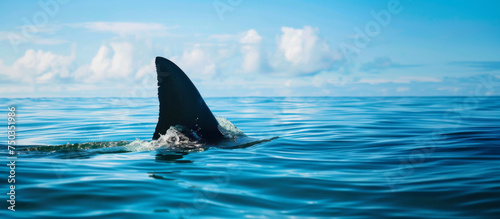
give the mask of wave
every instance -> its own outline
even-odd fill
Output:
[[[53,146],[49,145],[31,147],[20,150],[23,151],[28,151],[51,152],[59,151],[92,150],[97,153],[139,152],[143,151],[166,150],[179,150],[187,152],[196,151],[202,151],[209,147],[214,146],[220,148],[227,148],[231,149],[238,148],[242,148],[250,146],[275,139],[276,137],[269,139],[257,139],[248,137],[230,121],[223,117],[215,116],[219,124],[219,130],[224,134],[224,140],[216,145],[208,145],[199,137],[195,131],[182,126],[172,126],[162,135],[156,140],[141,140],[137,139],[133,141],[109,141],[66,144]]]

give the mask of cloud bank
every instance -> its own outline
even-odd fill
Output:
[[[76,43],[69,54],[57,54],[46,49],[28,49],[18,58],[7,64],[0,58],[0,72],[4,77],[2,92],[14,91],[22,85],[33,93],[50,90],[56,92],[86,92],[95,91],[97,96],[103,84],[110,90],[109,96],[117,96],[141,83],[147,77],[149,81],[144,85],[155,88],[155,77],[154,56],[159,55],[164,56],[174,61],[196,82],[202,92],[214,96],[277,95],[331,95],[335,96],[406,95],[467,95],[478,83],[475,78],[463,77],[395,76],[381,77],[370,73],[380,73],[392,69],[414,68],[422,65],[396,63],[388,56],[376,57],[370,61],[363,63],[351,73],[341,72],[342,64],[345,60],[321,34],[318,28],[306,26],[300,28],[282,27],[275,31],[276,37],[264,37],[256,28],[233,33],[192,36],[195,42],[188,44],[163,46],[158,49],[158,43],[147,38],[169,36],[167,26],[153,23],[109,22],[88,22],[68,25],[72,28],[79,28],[85,31],[114,34],[114,38],[105,40],[86,56],[82,57],[76,48],[84,46]],[[498,62],[455,62],[450,64],[473,68],[482,71],[495,71],[499,69]],[[497,75],[489,74],[490,78],[499,79]],[[483,95],[494,94],[498,91],[489,91]],[[52,32],[62,29],[52,28]],[[151,91],[151,96],[157,94]]]

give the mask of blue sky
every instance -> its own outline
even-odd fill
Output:
[[[0,97],[105,96],[156,96],[156,78],[153,60],[157,56],[163,56],[172,60],[187,73],[204,96],[395,96],[500,95],[498,84],[500,73],[500,1],[420,1],[412,0],[348,1],[257,1],[235,0],[179,1],[102,1],[42,0],[38,1],[0,1]],[[477,90],[485,81],[489,83],[488,89]]]

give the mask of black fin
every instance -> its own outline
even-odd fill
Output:
[[[162,57],[156,57],[155,61],[156,65],[158,85],[158,95],[160,106],[158,122],[153,136],[153,140],[157,139],[168,130],[170,126],[181,125],[193,130],[203,139],[208,142],[215,142],[222,139],[223,135],[218,128],[218,123],[214,116],[210,110],[194,85],[184,72],[175,64],[169,60]]]

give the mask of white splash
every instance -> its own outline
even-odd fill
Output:
[[[178,130],[178,127],[171,126],[164,135],[160,135],[160,137],[156,140],[147,141],[145,140],[136,140],[131,142],[125,146],[126,150],[131,151],[150,151],[162,148],[181,149],[191,149],[202,148],[203,144],[196,140],[192,140]]]
[[[225,118],[217,116],[215,116],[215,117],[219,124],[219,129],[223,134],[225,138],[235,138],[239,136],[245,136],[245,134],[235,126],[235,125]]]
[[[195,132],[191,131],[179,126],[171,126],[164,135],[160,135],[160,137],[156,140],[147,141],[145,140],[135,140],[124,146],[127,151],[150,151],[160,149],[168,149],[199,150],[203,150],[204,144],[199,141],[197,136]],[[224,137],[228,139],[232,139],[236,138],[240,136],[245,136],[244,133],[228,120],[222,117],[215,116],[219,124],[219,130],[223,133]],[[186,135],[193,136],[190,138]]]

